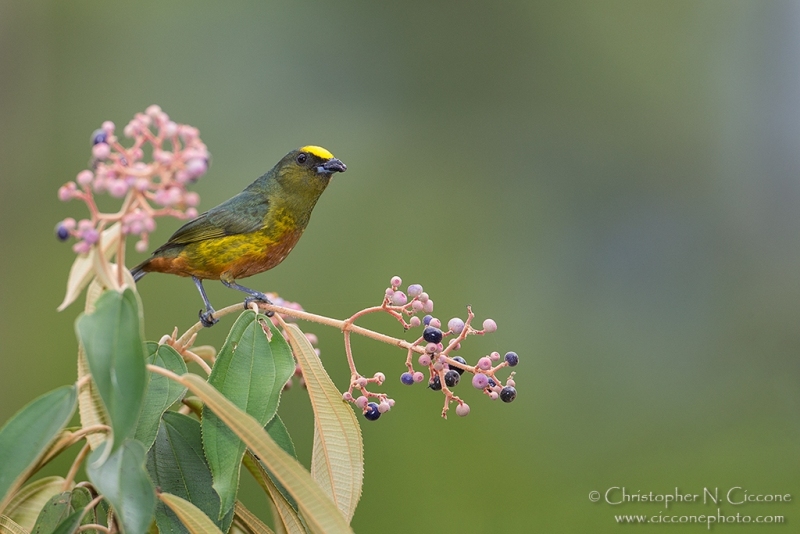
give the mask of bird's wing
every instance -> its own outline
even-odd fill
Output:
[[[189,221],[177,230],[164,245],[154,252],[156,253],[164,249],[196,242],[233,235],[253,232],[262,228],[265,216],[268,209],[268,200],[261,194],[244,191],[229,200]]]

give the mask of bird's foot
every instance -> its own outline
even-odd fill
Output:
[[[199,318],[202,325],[207,328],[211,327],[219,321],[219,320],[213,317],[214,310],[209,310],[205,311],[199,310]]]
[[[273,304],[263,293],[259,293],[261,294],[251,296],[246,298],[244,302],[244,308],[249,309],[251,303],[256,302],[260,302],[268,304]],[[272,311],[268,311],[264,313],[268,317],[272,317],[275,313]]]

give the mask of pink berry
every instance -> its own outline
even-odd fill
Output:
[[[492,366],[491,359],[487,357],[483,357],[478,360],[477,367],[483,370],[487,370],[491,369]]]
[[[91,249],[91,245],[83,241],[78,241],[73,247],[73,251],[78,254],[87,254]]]
[[[483,329],[485,333],[492,333],[496,331],[497,329],[497,325],[495,321],[491,319],[486,319],[483,323]]]
[[[468,415],[470,411],[470,408],[468,404],[464,403],[460,404],[456,407],[456,414],[461,417],[464,417]]]
[[[199,204],[200,198],[199,194],[195,192],[191,191],[184,194],[184,202],[187,206],[191,207],[195,207]]]
[[[377,380],[378,384],[382,384],[385,380],[385,376],[384,373],[380,372],[376,372],[378,373],[375,373],[373,378],[374,378]]]
[[[393,289],[390,287],[385,289],[385,296],[391,298],[394,294],[394,289]]]
[[[391,407],[388,402],[384,401],[382,401],[378,406],[378,410],[380,413],[384,413],[390,410],[392,408]]]
[[[423,310],[426,313],[432,313],[434,308],[434,301],[431,299],[429,299],[424,303]]]
[[[496,400],[499,398],[499,394],[495,391],[492,391],[489,395],[490,399],[492,400]]]
[[[176,123],[172,121],[167,121],[164,125],[162,130],[162,134],[166,137],[172,137],[176,135],[178,131],[178,127]]]
[[[58,192],[58,196],[59,200],[63,201],[67,201],[71,199],[72,197],[72,192],[67,186],[63,186],[59,188]]]
[[[473,377],[472,382],[473,386],[478,389],[484,389],[488,384],[488,377],[482,373],[478,373]]]
[[[401,291],[395,291],[391,298],[392,302],[395,306],[404,306],[407,302],[407,298],[405,294]]]
[[[411,327],[416,327],[420,326],[421,322],[419,318],[415,316],[409,320],[409,323]]]
[[[98,143],[92,147],[92,154],[96,159],[103,160],[107,159],[110,153],[110,148],[108,144],[104,143]]]
[[[422,311],[424,306],[423,303],[418,300],[414,300],[412,303],[412,310],[416,313]]]
[[[423,291],[423,289],[421,285],[417,284],[413,284],[408,287],[408,295],[410,298],[414,298],[420,295]]]
[[[418,362],[420,366],[426,367],[430,365],[431,361],[430,355],[424,354],[420,356],[419,355]]]
[[[414,382],[417,383],[422,382],[424,379],[424,374],[421,372],[416,372],[413,374]]]
[[[429,295],[425,292],[423,292],[418,295],[418,297],[419,301],[423,303],[427,302],[429,299]]]
[[[123,180],[112,180],[108,185],[108,191],[110,195],[116,198],[121,198],[127,193],[128,189],[128,184]]]
[[[512,379],[508,379],[506,382],[506,386],[515,387],[515,381]]]
[[[440,351],[438,344],[432,343],[428,343],[425,349],[426,353],[433,354]]]
[[[93,228],[92,228],[82,232],[82,237],[85,242],[91,245],[97,242],[99,238],[99,232]]]
[[[91,184],[94,178],[94,176],[92,172],[88,170],[84,170],[77,174],[76,181],[80,186],[85,187]]]
[[[441,328],[441,321],[437,318],[432,318],[429,324],[429,326],[436,328]]]
[[[148,242],[144,240],[140,240],[135,244],[135,248],[137,252],[143,253],[147,251],[148,247]]]
[[[194,158],[196,159],[191,159],[186,162],[185,169],[191,178],[196,178],[202,176],[207,170],[207,163],[204,159]]]
[[[454,334],[459,335],[463,330],[465,325],[464,321],[459,318],[452,318],[448,323],[448,329],[452,331]]]
[[[402,279],[398,276],[393,276],[390,281],[390,285],[394,288],[395,288],[399,287],[402,283]]]
[[[500,355],[497,351],[495,351],[490,354],[490,359],[493,361],[497,361],[499,360],[501,356]]]
[[[102,129],[109,135],[114,132],[115,128],[115,124],[111,121],[104,121],[101,126]]]
[[[359,377],[356,382],[361,388],[365,387],[368,383],[367,379],[363,377]]]
[[[317,345],[318,343],[318,338],[315,334],[311,333],[306,333],[305,336],[309,342],[313,345]]]
[[[353,400],[352,394],[349,392],[345,392],[342,396],[343,400],[349,402]]]
[[[162,110],[160,106],[154,104],[147,107],[145,111],[146,114],[152,117],[154,117],[160,114],[161,114]]]
[[[368,402],[368,401],[367,397],[363,396],[359,396],[355,401],[356,406],[363,410],[366,406]]]
[[[62,226],[68,230],[74,230],[76,226],[76,222],[74,218],[66,218],[61,222],[61,226]]]

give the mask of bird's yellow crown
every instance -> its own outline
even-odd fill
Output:
[[[319,158],[324,160],[328,160],[334,158],[333,154],[327,150],[321,147],[317,146],[309,145],[310,146],[305,146],[300,149],[301,151],[309,153]]]

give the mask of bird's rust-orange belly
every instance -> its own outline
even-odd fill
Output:
[[[297,229],[284,232],[277,236],[267,230],[250,233],[215,238],[188,244],[175,257],[155,257],[151,261],[145,270],[175,274],[182,276],[195,276],[202,279],[234,279],[243,278],[269,270],[284,260],[300,238],[303,229]]]

